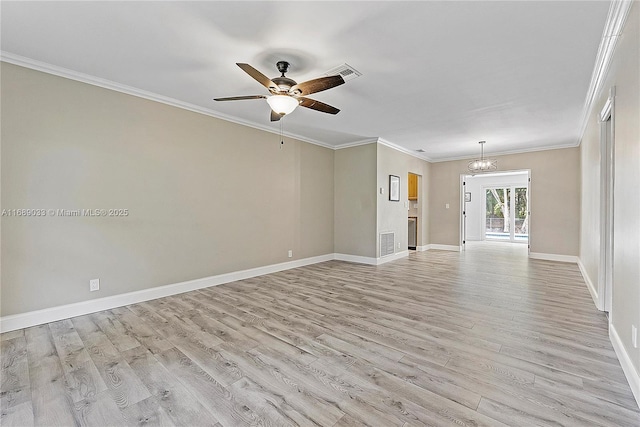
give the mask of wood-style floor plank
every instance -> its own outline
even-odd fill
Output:
[[[33,410],[34,425],[74,425],[78,424],[73,400],[66,384],[62,365],[54,344],[52,335],[48,325],[41,325],[24,330],[27,342],[27,355],[29,363],[29,373],[31,393],[31,402]]]
[[[640,413],[608,337],[607,317],[596,310],[577,265],[528,259],[524,245],[490,244],[472,245],[463,253],[436,251],[412,253],[407,258],[377,266],[331,261],[1,334],[0,341],[2,364],[0,387],[1,426],[83,425],[88,426],[388,426],[640,426]]]
[[[153,411],[163,411],[158,416],[158,422],[179,425],[215,425],[217,420],[213,413],[198,401],[177,379],[148,349],[141,347],[136,347],[122,353],[125,360],[147,388],[152,396],[137,404],[137,408],[133,410],[125,409],[124,413],[126,420],[145,420],[150,417],[155,417]]]
[[[107,387],[118,408],[122,409],[148,398],[151,395],[140,379],[126,362],[122,354],[93,320],[100,318],[95,315],[77,317],[72,319],[73,325],[79,335],[85,343],[90,357]]]
[[[71,321],[67,319],[62,321],[50,323],[49,326],[51,330],[57,353],[62,365],[68,389],[74,404],[85,400],[90,402],[93,399],[100,393],[108,389],[85,347],[83,342],[75,330]]]
[[[19,405],[30,400],[31,395],[27,351],[27,343],[24,334],[20,334],[11,339],[3,340],[0,344],[0,360],[2,361],[0,373],[0,408],[3,410]]]
[[[214,405],[211,411],[216,419],[224,425],[251,425],[260,423],[260,417],[250,408],[240,402],[230,390],[218,382],[179,350],[175,348],[166,351],[156,356],[160,361],[181,383],[184,387],[188,388],[199,402],[204,406]]]
[[[313,389],[309,389],[305,384],[293,378],[288,370],[283,371],[280,367],[271,365],[261,354],[253,349],[248,352],[243,352],[231,345],[222,345],[221,349],[224,356],[235,363],[237,367],[262,388],[284,399],[290,407],[309,420],[309,424],[324,425],[332,425],[345,414],[343,413],[333,400],[327,400],[318,395]]]

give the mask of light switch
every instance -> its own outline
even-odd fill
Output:
[[[449,203],[445,204],[445,208],[448,209],[449,209],[449,204],[447,204]]]
[[[380,187],[380,194],[383,195],[384,193],[384,187]]]

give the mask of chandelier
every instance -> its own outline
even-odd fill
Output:
[[[479,159],[473,160],[468,163],[468,170],[473,174],[493,171],[497,170],[497,160],[493,159],[484,159],[484,145],[487,141],[478,141],[481,146],[481,158]]]

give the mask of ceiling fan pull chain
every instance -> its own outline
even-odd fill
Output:
[[[280,120],[280,137],[281,141],[280,144],[280,148],[281,150],[284,144],[283,135],[283,120]]]

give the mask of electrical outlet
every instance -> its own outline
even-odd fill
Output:
[[[446,205],[445,203],[445,208],[448,209],[449,209],[450,206],[448,202]]]
[[[397,244],[397,248],[400,249],[401,245],[399,241]]]
[[[99,279],[92,279],[89,284],[90,286],[89,288],[91,292],[96,291],[98,291],[100,287],[100,284]]]
[[[292,250],[289,250],[288,252],[288,256],[290,259],[293,255],[293,254]]]
[[[638,344],[637,339],[638,341],[638,330],[636,326],[634,325],[632,325],[632,344],[634,348],[638,348]]]

